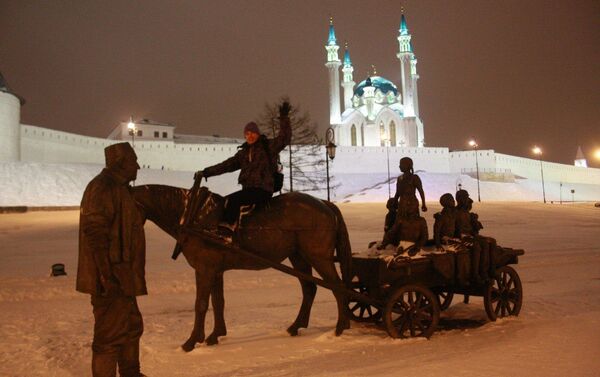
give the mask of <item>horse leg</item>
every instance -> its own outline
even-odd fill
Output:
[[[224,302],[223,279],[223,273],[217,273],[211,294],[211,299],[214,315],[214,328],[212,333],[207,337],[206,342],[207,345],[214,345],[218,344],[218,336],[225,336],[227,332],[224,316]]]
[[[316,294],[317,288],[316,284],[299,279],[301,285],[303,297],[301,307],[297,316],[297,317],[293,323],[286,331],[292,336],[297,336],[299,328],[307,328],[308,326],[311,308]],[[290,261],[295,269],[308,275],[312,275],[312,267],[298,254],[294,254],[289,256]]]
[[[332,260],[324,260],[322,259],[318,260],[312,259],[312,267],[319,273],[324,280],[335,284],[343,289],[344,285],[338,275],[334,264]],[[350,322],[346,314],[347,298],[343,291],[337,290],[332,290],[337,303],[338,311],[338,321],[337,321],[335,334],[338,336],[342,334],[344,330],[350,328]]]
[[[197,343],[201,343],[205,340],[204,325],[205,317],[208,307],[208,302],[212,286],[214,282],[214,278],[205,271],[200,272],[196,269],[195,275],[196,279],[196,291],[195,314],[194,326],[189,338],[182,346],[182,349],[186,352],[192,351]]]

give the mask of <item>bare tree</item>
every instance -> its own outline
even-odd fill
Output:
[[[292,104],[290,115],[292,134],[291,145],[282,152],[282,160],[289,191],[315,192],[325,190],[326,184],[325,157],[325,149],[321,138],[317,134],[317,124],[312,121],[308,112],[303,110],[297,105]],[[279,106],[283,100],[291,103],[288,97],[282,97],[275,103],[266,103],[256,122],[259,126],[262,132],[270,137],[277,134],[279,126],[278,120],[279,112]]]

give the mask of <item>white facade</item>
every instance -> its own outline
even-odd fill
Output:
[[[352,76],[354,70],[347,45],[344,54],[343,71],[343,94],[344,111],[339,118],[338,113],[340,107],[339,80],[339,61],[337,53],[338,48],[332,23],[330,23],[328,43],[325,48],[328,52],[326,65],[329,71],[330,125],[334,128],[336,135],[336,144],[342,146],[354,146],[369,147],[380,146],[401,147],[424,147],[423,125],[418,112],[417,81],[419,77],[416,70],[417,61],[412,50],[405,18],[402,14],[398,39],[399,49],[397,56],[400,61],[400,69],[402,80],[401,93],[394,83],[374,73],[356,86]]]
[[[156,122],[146,119],[131,122],[134,126],[133,130],[129,128],[129,122],[122,122],[117,125],[113,131],[109,134],[108,139],[117,140],[154,140],[159,141],[172,140],[174,137],[174,126],[169,124]]]
[[[21,105],[18,97],[8,92],[0,91],[0,161],[11,161],[9,162],[19,161],[21,156],[20,151],[21,144],[20,139],[20,109]]]

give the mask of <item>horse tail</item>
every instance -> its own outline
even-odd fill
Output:
[[[344,220],[340,210],[336,205],[328,201],[323,202],[335,213],[337,227],[336,244],[336,257],[339,262],[342,275],[342,279],[346,287],[351,287],[352,275],[352,254],[348,231]]]

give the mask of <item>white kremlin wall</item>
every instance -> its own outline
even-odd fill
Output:
[[[540,161],[536,159],[520,157],[497,153],[493,150],[478,150],[477,158],[480,172],[493,172],[497,173],[508,172],[514,174],[516,178],[521,177],[541,181],[541,170]],[[560,164],[552,162],[542,161],[543,167],[544,179],[546,182],[569,183],[583,183],[587,184],[600,185],[600,169],[577,167],[573,165]],[[456,173],[475,172],[476,166],[475,151],[459,151],[455,152],[450,152],[449,164],[451,173]]]
[[[449,152],[448,148],[358,147],[345,147],[337,147],[335,158],[330,167],[333,173],[386,173],[388,164],[392,175],[399,173],[398,164],[400,158],[407,156],[413,158],[415,171],[425,171],[435,173],[467,173],[475,171],[475,151],[465,151]],[[28,162],[63,163],[85,163],[104,164],[104,147],[119,141],[90,137],[28,125],[21,125],[21,161]],[[135,149],[142,167],[155,169],[189,171],[195,171],[222,161],[237,152],[237,144],[179,144],[172,141],[151,141],[135,140]],[[509,172],[518,177],[541,180],[540,160],[497,153],[493,150],[479,150],[477,156],[480,172]],[[586,168],[543,161],[545,182],[581,183],[600,185],[600,169]],[[289,155],[286,150],[281,153],[281,158],[285,165]]]
[[[34,126],[20,124],[20,103],[18,98],[10,93],[0,92],[0,162],[83,163],[104,164],[104,147],[120,141],[85,136]],[[330,166],[332,173],[357,174],[387,173],[388,163],[391,175],[395,176],[399,173],[398,164],[400,158],[407,156],[414,160],[415,171],[424,171],[432,173],[473,173],[475,168],[475,151],[465,151],[449,152],[448,148],[360,147],[339,146]],[[177,143],[172,140],[159,141],[141,140],[136,139],[134,147],[139,157],[139,163],[143,168],[186,171],[195,171],[222,161],[236,153],[238,144],[192,143]],[[477,155],[480,172],[510,172],[517,178],[540,180],[540,160],[525,158],[496,153],[492,150],[479,150]],[[586,168],[548,162],[543,162],[545,182],[579,183],[600,186],[600,169]],[[280,154],[285,165],[289,154],[285,151]]]
[[[450,172],[449,161],[449,153],[448,148],[422,148],[384,147],[356,147],[345,146],[336,148],[336,156],[332,164],[333,171],[348,173],[382,173],[387,172],[388,160],[388,152],[389,154],[389,165],[392,175],[399,173],[399,160],[403,157],[409,157],[413,159],[415,171],[422,170],[429,172],[444,173]]]

